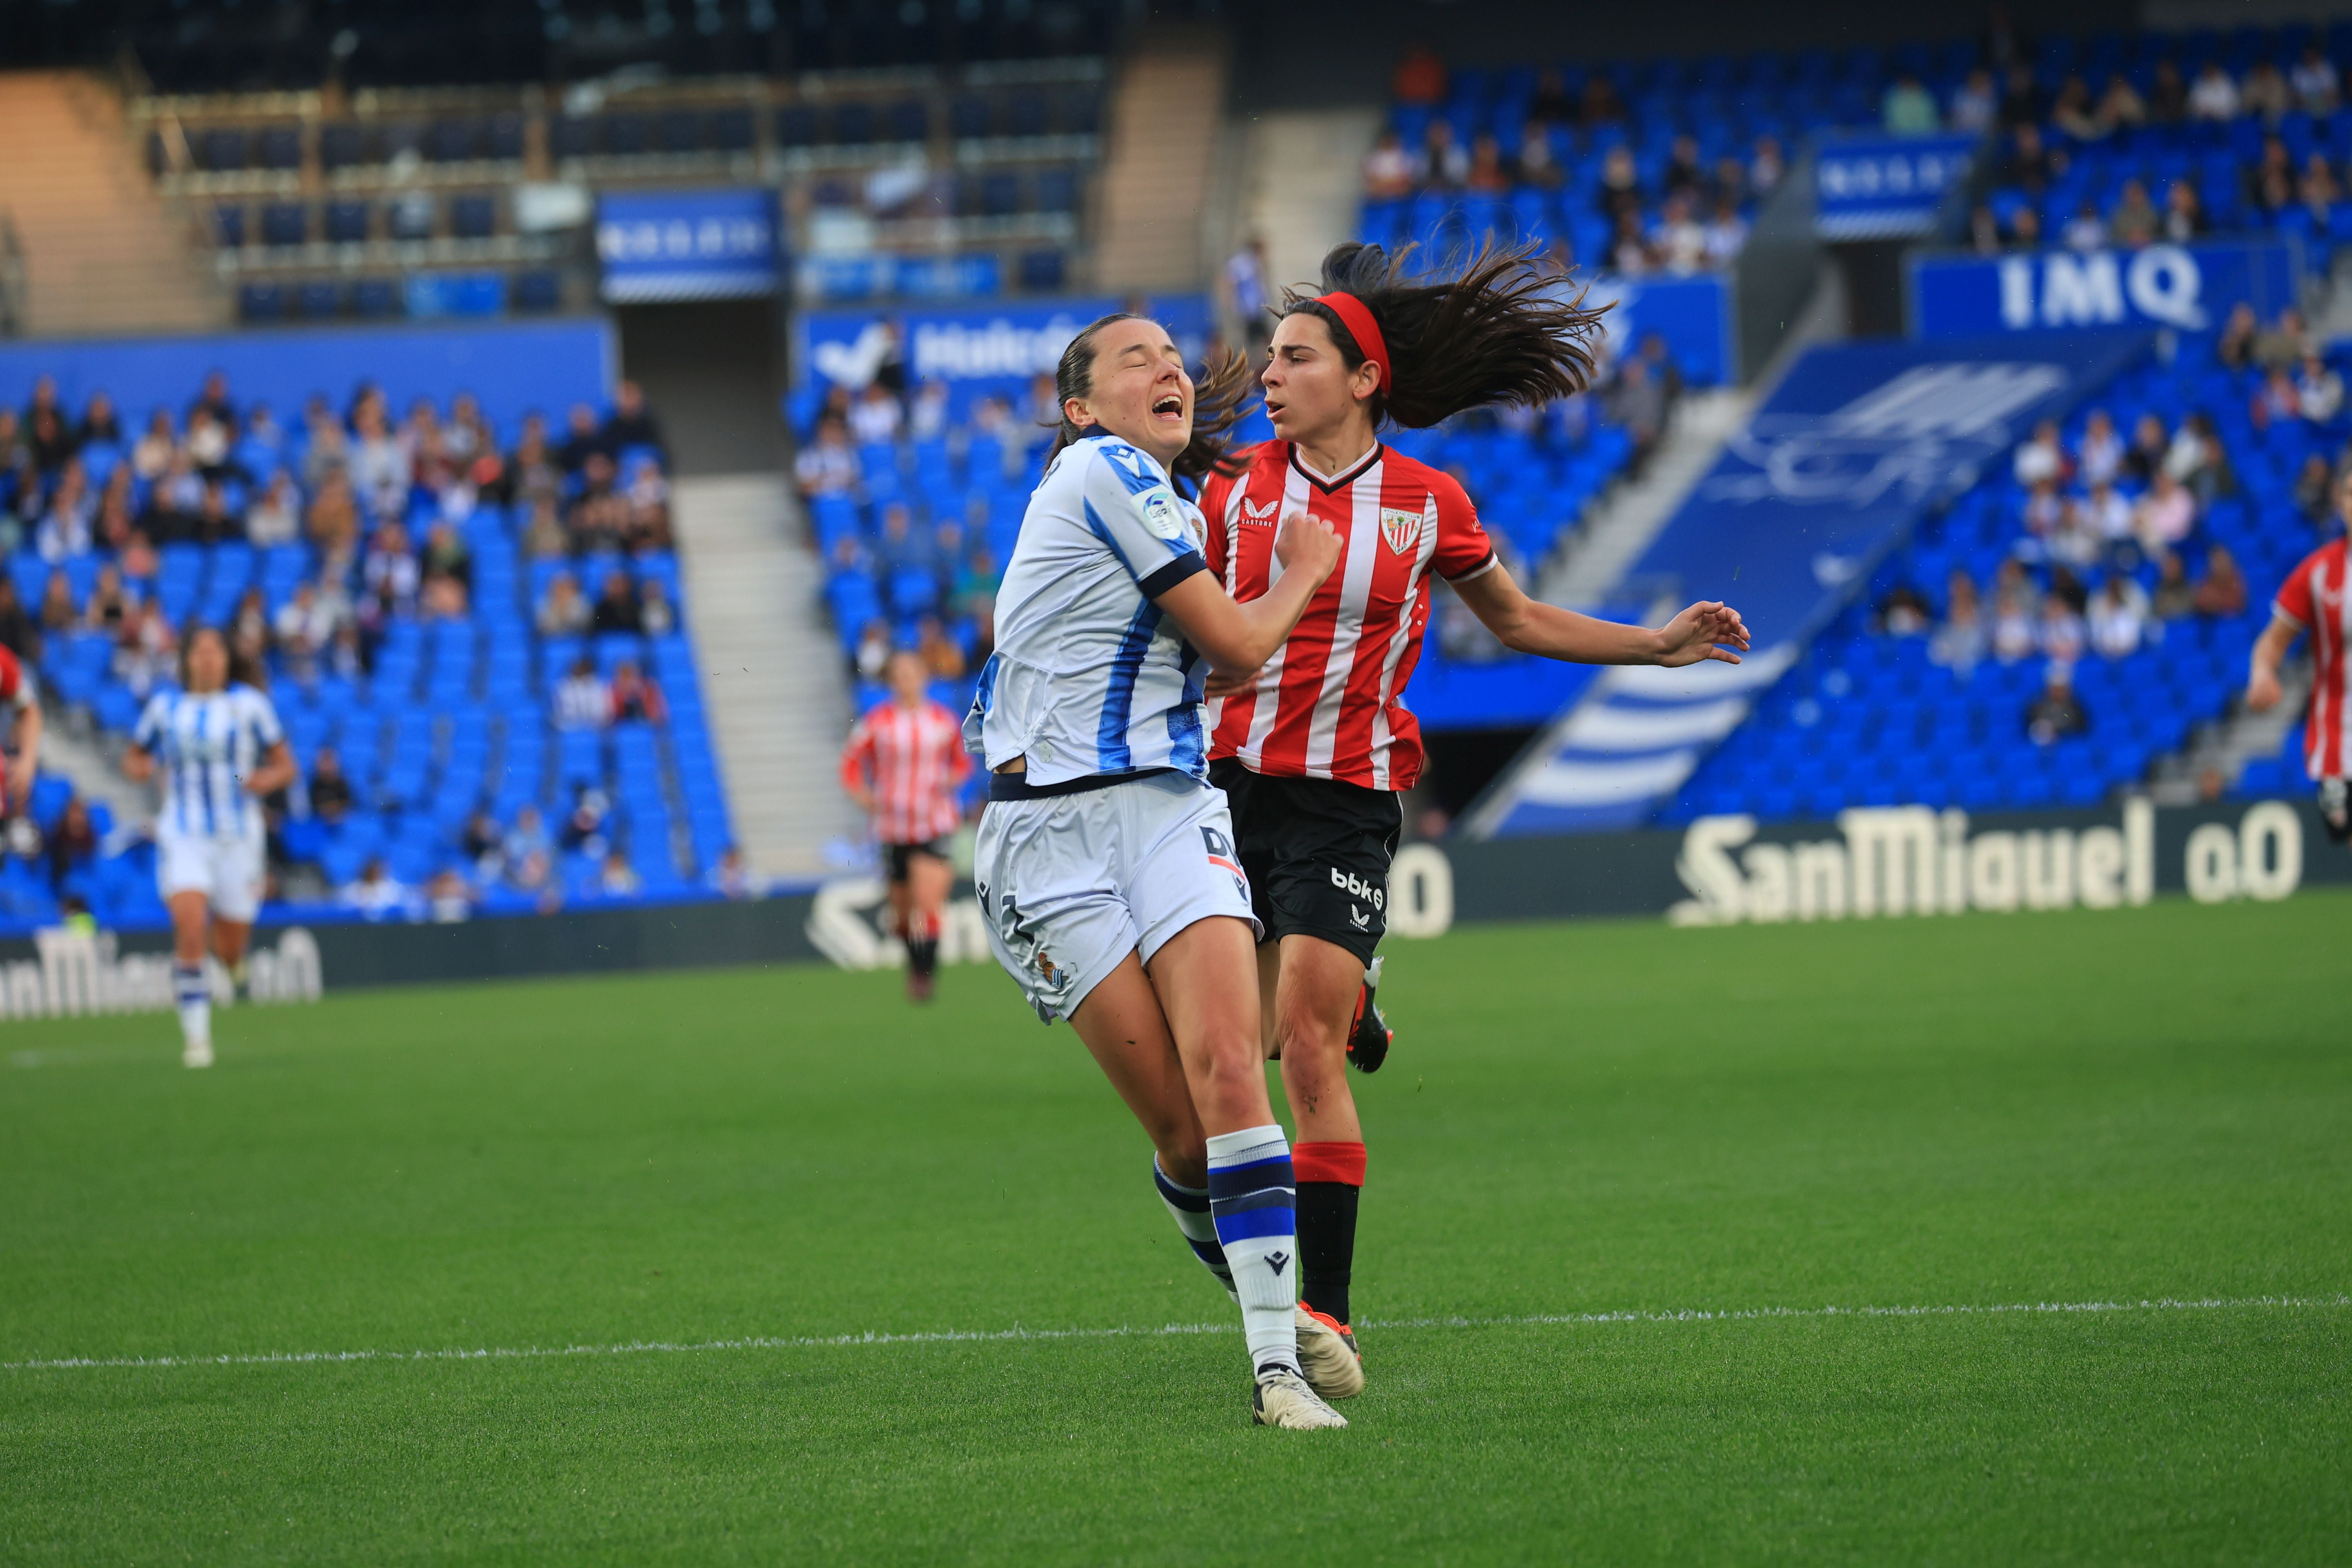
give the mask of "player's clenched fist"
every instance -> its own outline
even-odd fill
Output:
[[[1340,539],[1331,525],[1305,512],[1294,512],[1285,519],[1276,540],[1276,552],[1286,573],[1307,573],[1318,583],[1328,577],[1340,558]]]

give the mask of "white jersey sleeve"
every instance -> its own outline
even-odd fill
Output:
[[[1200,548],[1205,531],[1198,510],[1176,494],[1164,469],[1150,455],[1113,437],[1097,434],[1059,453],[1032,500],[997,598],[997,648],[984,667],[965,727],[966,744],[992,770],[1017,757],[1025,759],[1025,778],[1033,785],[1170,768],[1206,776],[1200,706],[1206,666],[1153,600],[1207,566]]]

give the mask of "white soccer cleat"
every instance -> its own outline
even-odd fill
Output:
[[[183,1060],[184,1066],[190,1068],[205,1068],[213,1066],[215,1059],[213,1047],[208,1038],[188,1041],[184,1047]]]
[[[1255,1424],[1291,1429],[1345,1428],[1349,1423],[1322,1399],[1300,1374],[1284,1366],[1260,1372],[1253,1393],[1253,1412]]]
[[[1326,1401],[1354,1397],[1361,1393],[1366,1384],[1360,1357],[1349,1331],[1328,1316],[1302,1305],[1296,1309],[1298,1352],[1304,1375],[1311,1387]]]

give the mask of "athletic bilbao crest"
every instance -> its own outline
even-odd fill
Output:
[[[1433,496],[1424,510],[1420,512],[1381,508],[1379,514],[1381,534],[1389,549],[1398,556],[1410,556],[1417,551],[1424,523],[1429,521],[1435,504]]]

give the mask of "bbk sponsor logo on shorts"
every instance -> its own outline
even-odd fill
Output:
[[[1339,868],[1329,868],[1330,885],[1354,899],[1370,902],[1375,910],[1382,909],[1385,900],[1385,886],[1379,882],[1367,880]]]

